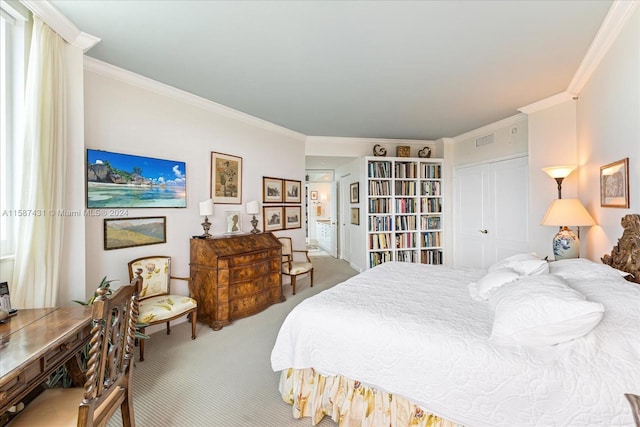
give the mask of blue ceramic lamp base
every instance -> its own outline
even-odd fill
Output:
[[[570,228],[563,226],[558,233],[554,236],[553,243],[553,248],[554,256],[556,260],[564,259],[579,258],[580,254],[580,243],[578,238]]]

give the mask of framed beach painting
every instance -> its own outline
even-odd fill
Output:
[[[211,152],[211,179],[210,194],[214,203],[223,204],[241,204],[242,182],[242,158],[236,156],[215,152]]]
[[[263,229],[266,231],[275,231],[284,229],[283,222],[283,206],[268,206],[263,208]]]
[[[284,203],[301,203],[301,181],[293,180],[284,180],[285,196]]]
[[[91,149],[87,149],[87,167],[86,180],[87,208],[186,208],[186,163],[179,161],[162,159]]]
[[[281,203],[284,201],[283,194],[283,180],[279,178],[263,177],[263,203]]]
[[[104,250],[109,250],[156,244],[166,243],[166,217],[145,217],[104,219]]]
[[[284,206],[284,229],[294,229],[301,228],[301,206]]]

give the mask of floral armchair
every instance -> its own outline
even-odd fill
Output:
[[[170,321],[187,315],[190,319],[192,332],[192,339],[196,339],[197,301],[188,296],[171,294],[170,285],[172,279],[188,281],[191,279],[170,276],[171,258],[167,256],[154,256],[135,259],[128,263],[130,279],[141,277],[139,293],[140,306],[138,322],[149,326],[166,322],[167,328],[167,334],[170,334]],[[144,340],[140,340],[140,361],[144,360]],[[140,331],[144,334],[144,327]]]

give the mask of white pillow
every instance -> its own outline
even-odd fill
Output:
[[[469,289],[471,298],[478,301],[482,301],[487,300],[489,295],[492,290],[512,281],[516,280],[521,276],[518,272],[510,268],[502,268],[488,273],[481,278],[477,282],[469,284]]]
[[[599,263],[583,258],[576,258],[572,259],[565,259],[556,261],[549,263],[549,273],[560,276],[568,280],[579,280],[588,279],[596,277],[618,277],[630,274],[613,268],[608,265]]]
[[[524,276],[515,282],[508,283],[496,289],[490,294],[489,299],[495,311],[494,321],[490,340],[498,344],[509,345],[518,345],[534,347],[541,346],[549,346],[575,339],[587,334],[599,323],[605,310],[602,304],[588,301],[582,294],[568,286],[565,280],[560,277],[552,275]]]
[[[541,259],[534,253],[526,253],[524,254],[518,254],[502,259],[489,267],[488,271],[491,272],[504,268],[510,268],[522,275],[532,275],[547,274],[549,271],[548,261]]]

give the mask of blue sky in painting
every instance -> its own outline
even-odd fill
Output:
[[[185,186],[186,166],[184,162],[145,157],[97,150],[87,149],[87,160],[88,164],[102,163],[109,162],[114,168],[129,172],[135,167],[139,167],[142,171],[142,176],[157,182]]]

